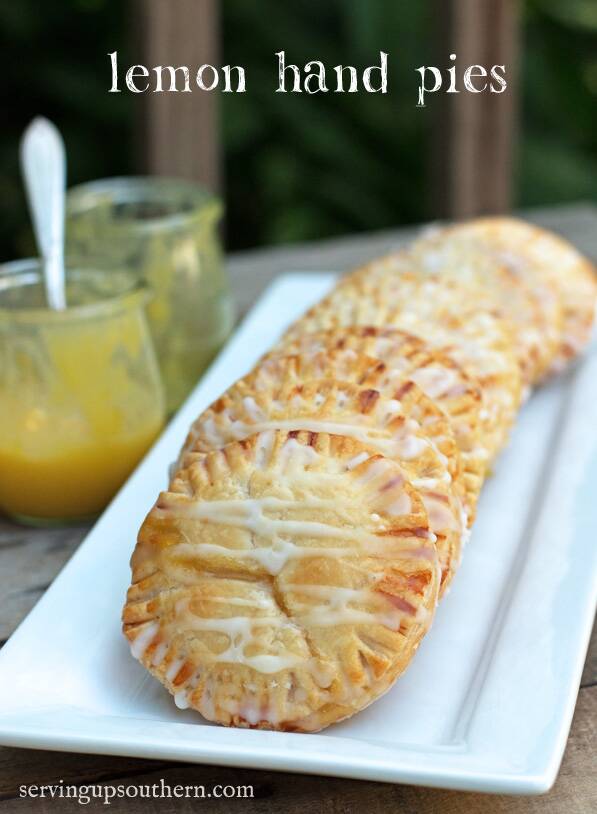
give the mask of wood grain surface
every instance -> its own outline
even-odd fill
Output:
[[[150,92],[131,95],[129,99],[133,111],[137,116],[137,158],[141,173],[195,180],[214,190],[221,189],[221,162],[218,123],[219,92],[201,92],[194,81],[199,65],[220,65],[219,0],[134,0],[132,7],[135,18],[133,61],[147,65],[150,73]],[[155,85],[154,66],[188,66],[192,92],[151,92]],[[162,86],[169,88],[170,80],[166,71]],[[211,83],[213,77],[209,69],[205,76],[205,83]],[[123,83],[123,76],[129,65],[121,66],[121,88]],[[180,72],[177,76],[177,87],[183,88]],[[141,88],[146,79],[136,82]]]
[[[370,782],[124,758],[0,748],[0,814],[11,812],[97,810],[112,812],[186,812],[203,810],[215,813],[241,811],[293,814],[324,811],[333,814],[352,812],[407,814],[476,814],[481,811],[490,814],[589,814],[597,809],[597,635],[594,631],[584,670],[569,742],[556,784],[548,794],[538,798],[473,794]],[[28,529],[0,519],[0,641],[5,641],[51,583],[86,534],[86,527],[46,530]],[[283,271],[344,270],[395,247],[412,237],[412,229],[351,237],[314,244],[250,252],[231,257],[228,265],[240,315],[247,309],[272,278]],[[253,785],[254,799],[116,799],[107,807],[98,799],[81,808],[76,800],[27,799],[20,796],[21,785],[68,784],[157,784],[162,778],[168,785],[204,785],[207,791],[215,785]],[[590,256],[597,258],[597,208],[586,204],[526,213],[529,218],[565,235]]]
[[[517,0],[493,0],[489,4],[474,0],[435,0],[436,58],[434,64],[442,65],[447,62],[447,55],[454,53],[457,57],[454,63],[459,82],[465,67],[472,65],[506,65],[508,93],[458,93],[454,95],[443,94],[437,101],[437,121],[433,131],[431,200],[435,211],[449,218],[464,218],[479,214],[508,211],[512,204],[515,174],[513,170],[518,122],[519,76],[522,6]]]

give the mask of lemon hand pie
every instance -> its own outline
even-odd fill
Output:
[[[168,492],[162,493],[141,528],[132,561],[133,578],[123,613],[124,631],[135,657],[169,689],[179,707],[193,707],[207,719],[227,725],[313,732],[359,711],[388,689],[411,660],[435,613],[440,577],[437,553],[422,501],[397,464],[354,439],[322,433],[266,431],[201,456],[179,472]]]
[[[482,444],[483,392],[478,382],[464,370],[446,350],[431,346],[419,337],[391,327],[371,327],[358,325],[323,332],[303,334],[272,351],[268,358],[285,353],[334,360],[338,353],[374,358],[383,363],[359,378],[359,382],[387,392],[393,380],[411,379],[445,414],[449,419],[460,454],[466,491],[466,507],[469,523],[474,520],[475,506],[484,479],[488,454]]]
[[[364,275],[350,276],[295,323],[281,340],[283,345],[306,333],[325,331],[351,326],[396,327],[421,337],[430,344],[448,352],[457,363],[480,384],[484,394],[482,443],[488,464],[505,443],[521,400],[521,372],[514,350],[514,338],[508,323],[493,312],[488,298],[486,309],[477,301],[476,293],[453,280],[429,279],[415,272],[407,254],[403,252],[380,260],[370,266],[382,265],[387,274],[363,279]]]
[[[433,414],[434,406],[414,385],[396,383],[394,396],[402,389],[404,401],[382,395],[379,391],[333,380],[315,380],[297,384],[290,377],[282,375],[282,385],[255,394],[251,387],[251,377],[239,381],[199,417],[192,427],[190,445],[186,446],[181,459],[182,466],[188,466],[197,455],[264,430],[304,430],[317,433],[332,433],[359,440],[399,464],[403,474],[419,492],[429,518],[430,530],[435,534],[442,573],[442,592],[448,584],[459,562],[466,524],[461,496],[454,486],[446,459],[427,434],[424,427],[427,416]]]
[[[450,420],[434,400],[428,397],[413,381],[389,375],[384,363],[362,354],[355,354],[350,347],[310,353],[295,354],[288,356],[272,355],[261,360],[251,373],[238,382],[247,390],[271,395],[280,382],[293,382],[298,385],[315,380],[332,379],[338,382],[351,382],[377,391],[392,402],[399,402],[401,413],[406,417],[413,418],[424,429],[424,433],[444,459],[451,479],[454,494],[461,498],[468,510],[469,498],[459,450]]]
[[[590,339],[595,320],[595,308],[597,300],[597,278],[594,265],[567,241],[558,235],[521,220],[507,217],[486,217],[453,226],[453,232],[482,241],[485,252],[491,253],[507,266],[511,274],[523,279],[542,297],[545,307],[552,307],[550,301],[554,295],[561,309],[562,321],[559,345],[551,366],[553,372],[559,372],[573,359],[584,350]]]
[[[470,230],[454,227],[420,238],[409,251],[422,275],[444,279],[452,279],[474,291],[485,300],[486,306],[508,322],[514,337],[514,350],[520,366],[524,386],[529,387],[541,381],[552,364],[560,342],[562,331],[562,310],[561,305],[548,281],[542,278],[530,259],[526,263],[525,273],[520,273],[504,253],[489,250],[487,243]]]

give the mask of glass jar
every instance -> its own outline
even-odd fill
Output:
[[[56,524],[95,516],[104,508],[156,438],[163,425],[165,413],[162,385],[144,311],[148,298],[147,288],[124,272],[84,270],[80,265],[67,267],[67,309],[55,312],[47,308],[40,261],[26,260],[0,266],[0,510],[20,521],[38,524]]]
[[[129,269],[152,288],[154,296],[148,310],[149,321],[166,391],[167,409],[170,414],[180,405],[229,335],[233,321],[232,302],[223,266],[221,249],[217,228],[222,212],[220,201],[193,182],[148,177],[107,179],[75,187],[69,191],[67,202],[67,249],[80,257],[104,257],[112,266]]]

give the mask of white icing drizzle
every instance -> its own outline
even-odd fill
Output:
[[[461,549],[463,550],[468,543],[470,539],[472,531],[471,529],[467,527],[466,520],[466,514],[465,516],[461,541]]]
[[[150,646],[159,630],[159,626],[157,622],[151,622],[141,630],[133,641],[130,646],[131,653],[134,658],[138,660],[142,658],[149,646]]]
[[[272,600],[257,596],[248,598],[244,597],[209,596],[208,596],[201,596],[201,601],[205,602],[228,605],[232,605],[260,609],[267,609],[272,607]]]
[[[412,538],[392,537],[378,538],[368,534],[370,539],[360,547],[328,547],[298,546],[290,541],[275,540],[269,547],[245,549],[234,549],[212,544],[193,545],[188,543],[179,543],[169,549],[173,557],[187,556],[191,559],[212,556],[221,556],[236,559],[252,560],[257,563],[273,576],[279,575],[289,560],[300,558],[342,558],[357,557],[367,553],[374,557],[391,560],[396,559],[409,559],[428,558],[423,552],[427,549],[415,547]],[[435,542],[436,536],[426,531],[424,539]]]
[[[269,539],[271,545],[237,549],[206,542],[198,546],[182,543],[172,546],[168,555],[186,555],[192,559],[213,555],[236,559],[249,559],[257,563],[273,576],[279,574],[289,559],[312,557],[341,558],[366,553],[387,558],[400,557],[410,558],[413,548],[419,552],[420,543],[411,538],[386,535],[381,537],[362,528],[339,527],[322,522],[309,520],[294,520],[287,514],[298,509],[312,509],[314,515],[326,509],[337,515],[342,513],[343,507],[333,500],[324,500],[313,497],[304,497],[300,500],[284,500],[272,497],[254,499],[183,503],[165,494],[156,513],[163,516],[184,516],[207,522],[235,527]],[[394,465],[385,459],[375,459],[354,482],[361,487],[378,478],[385,477],[388,491],[389,514],[398,515],[408,514],[412,509],[410,498],[399,490],[403,482],[401,476],[396,477]],[[305,467],[320,456],[314,449],[291,438],[284,444],[277,463],[284,468],[294,465],[299,471],[293,473],[294,482],[298,484],[305,478],[313,484],[325,474],[333,478],[333,473],[305,473]],[[302,538],[337,540],[346,545],[340,547],[297,546],[296,540]],[[268,457],[273,441],[273,430],[258,434],[258,445],[264,449],[263,458]],[[362,453],[343,466],[353,467],[364,461]],[[268,510],[284,514],[284,519],[266,516]],[[411,421],[406,423],[406,429],[419,425]],[[261,450],[257,449],[255,456],[261,458]],[[358,543],[356,550],[349,543]],[[383,493],[380,486],[378,501]],[[432,539],[434,535],[427,533],[427,538]]]
[[[165,676],[168,681],[172,682],[184,664],[186,660],[181,657],[173,660],[169,665],[166,671]]]
[[[333,586],[315,586],[288,585],[288,589],[323,601],[304,613],[298,612],[290,619],[282,616],[209,618],[195,616],[181,605],[177,623],[182,624],[185,631],[204,631],[224,634],[228,640],[228,646],[220,653],[210,653],[209,661],[213,663],[232,663],[245,665],[262,674],[272,674],[300,666],[307,667],[320,687],[328,687],[333,675],[318,660],[289,652],[279,653],[266,653],[250,656],[246,655],[246,649],[257,642],[255,632],[260,628],[290,629],[296,631],[296,621],[304,626],[325,627],[347,624],[380,624],[392,630],[398,630],[405,619],[421,621],[427,617],[427,610],[421,607],[414,613],[407,613],[388,598],[367,588],[355,589]],[[174,693],[174,699],[177,706],[182,709],[189,707],[188,693],[198,684],[197,674]],[[185,661],[182,657],[171,664],[165,677],[172,682]],[[351,603],[375,603],[379,608],[373,611],[350,607]],[[248,721],[247,714],[238,708],[226,708],[232,714],[239,714]],[[254,722],[269,714],[260,709],[259,716]]]
[[[384,425],[392,421],[398,416],[402,415],[403,411],[401,402],[394,399],[389,399],[389,400],[381,403],[377,409],[377,414],[383,408],[385,414],[383,417]]]
[[[342,624],[380,624],[392,630],[397,630],[405,618],[418,618],[418,611],[425,611],[421,607],[414,616],[405,613],[394,606],[378,592],[369,588],[355,589],[338,586],[320,585],[290,585],[286,587],[295,592],[298,598],[302,595],[322,600],[315,608],[311,608],[307,613],[296,613],[295,617],[303,625],[308,626],[327,627]],[[375,603],[378,607],[376,612],[348,606],[356,603],[362,604]]]
[[[292,619],[280,616],[260,617],[248,617],[206,618],[197,616],[182,608],[178,615],[177,625],[182,624],[185,631],[201,631],[221,633],[228,638],[228,645],[221,653],[210,653],[210,662],[243,664],[262,674],[269,675],[289,669],[301,667],[308,669],[318,685],[325,688],[332,682],[333,672],[317,659],[289,652],[281,653],[265,653],[249,656],[245,652],[248,646],[256,643],[255,631],[261,628],[289,629],[298,632],[296,625]],[[175,703],[181,708],[187,708],[189,692],[197,686],[200,674],[196,674],[192,678],[186,681],[184,687],[177,690],[175,694]],[[167,681],[172,682],[185,662],[185,658],[179,658],[171,664],[166,674]],[[204,702],[206,696],[213,698],[213,688],[208,680],[200,703]]]
[[[369,543],[379,542],[379,538],[361,529],[333,526],[322,522],[309,520],[292,520],[272,518],[264,515],[263,510],[284,511],[302,508],[311,508],[316,511],[327,510],[342,513],[342,507],[336,501],[320,499],[313,497],[305,498],[300,501],[282,499],[271,497],[253,499],[206,501],[183,505],[174,503],[171,507],[165,506],[167,498],[163,499],[161,509],[155,511],[163,515],[184,516],[217,524],[232,526],[245,529],[254,533],[272,538],[286,537],[297,538],[303,537],[322,538]],[[386,460],[374,463],[369,469],[386,464]],[[224,548],[233,555],[238,550]]]
[[[284,470],[291,468],[298,468],[302,469],[312,464],[319,459],[319,455],[313,447],[300,443],[295,438],[289,438],[283,445],[280,452],[278,460],[279,466]],[[276,430],[277,428],[273,422],[264,422],[263,430]],[[250,429],[250,433],[261,432],[260,425],[256,425]]]
[[[452,508],[440,496],[427,492],[421,492],[421,497],[428,515],[430,528],[436,531],[457,531],[461,530],[459,519],[455,514]]]
[[[359,453],[348,461],[346,465],[346,469],[350,471],[357,467],[362,463],[367,460],[370,456],[369,452],[364,451]]]
[[[184,688],[175,692],[173,697],[175,705],[182,710],[189,708],[190,704],[188,698],[188,689]]]
[[[264,416],[263,410],[256,403],[254,398],[250,396],[243,397],[243,405],[247,413],[253,421],[260,421]]]
[[[221,444],[222,439],[213,415],[210,415],[201,421],[200,425],[193,425],[190,435],[195,440],[199,435],[199,429],[204,438],[206,438],[209,444],[216,447]]]
[[[428,366],[417,369],[409,373],[410,378],[420,387],[423,392],[431,398],[436,399],[443,397],[454,397],[462,394],[467,391],[466,384],[462,382],[457,370],[436,365],[428,365]]]
[[[444,473],[441,477],[429,478],[411,478],[411,485],[418,490],[423,490],[436,489],[440,484],[451,482],[444,476],[447,474],[451,481],[451,478],[448,473]]]
[[[169,642],[161,642],[156,648],[152,656],[151,662],[153,666],[159,666],[163,661],[166,655],[169,648]]]
[[[351,608],[330,609],[326,606],[319,606],[306,615],[297,617],[303,625],[311,627],[333,627],[344,624],[380,624],[395,631],[399,626],[405,614],[393,613],[389,612],[385,615],[373,613],[363,610]]]
[[[402,516],[410,514],[412,510],[412,503],[410,498],[406,492],[402,492],[399,497],[386,507],[386,512],[391,516]]]
[[[246,698],[242,703],[234,699],[227,699],[220,702],[220,707],[233,716],[238,716],[245,720],[250,724],[254,726],[261,720],[267,720],[271,723],[275,723],[268,713],[263,711],[256,703]]]
[[[389,457],[410,460],[417,458],[429,447],[429,441],[418,435],[420,429],[416,422],[411,422],[410,426],[403,428],[396,434],[390,435],[387,430],[363,424],[359,425],[353,421],[330,421],[305,417],[301,418],[260,420],[251,425],[237,420],[230,423],[229,428],[234,439],[239,440],[255,433],[271,430],[299,430],[345,436],[366,443]],[[318,456],[313,448],[299,443],[294,439],[289,439],[282,448],[281,459],[283,468],[291,459],[295,466],[303,466],[316,460]],[[231,440],[226,432],[221,432],[216,439],[210,427],[209,433],[203,435],[210,444],[222,445]]]
[[[270,459],[275,436],[272,431],[260,433],[257,437],[256,445],[254,451],[254,462],[256,467],[262,469],[266,468]]]
[[[255,641],[253,630],[260,627],[275,628],[289,628],[296,630],[295,626],[290,619],[281,616],[265,617],[247,617],[241,616],[222,618],[204,618],[189,614],[184,614],[184,626],[186,630],[216,632],[224,634],[228,637],[229,645],[224,651],[218,654],[210,654],[210,661],[217,662],[230,662],[243,664],[252,668],[261,673],[269,674],[300,665],[305,661],[304,656],[292,654],[262,654],[251,656],[245,654],[246,647]]]
[[[382,477],[388,474],[388,470],[391,466],[390,462],[384,459],[377,459],[368,466],[365,472],[362,473],[356,481],[361,485],[365,485],[371,482],[377,478]]]
[[[398,456],[404,460],[413,460],[420,456],[429,446],[429,442],[424,438],[413,435],[407,435],[402,441],[399,446]]]

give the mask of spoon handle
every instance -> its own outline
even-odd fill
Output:
[[[64,278],[64,227],[66,164],[64,143],[58,129],[46,118],[38,117],[27,128],[22,138],[20,153],[22,170],[38,248],[44,263],[44,275],[48,304],[51,309],[60,310],[66,308]]]

